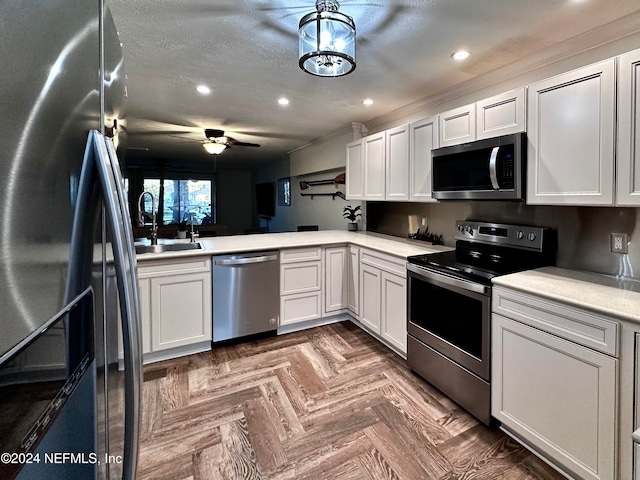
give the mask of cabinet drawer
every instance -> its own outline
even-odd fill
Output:
[[[310,248],[301,248],[297,249],[281,250],[280,255],[280,264],[295,263],[300,262],[321,260],[321,247],[312,247]]]
[[[306,262],[281,266],[280,285],[280,291],[281,295],[300,293],[321,290],[321,262]]]
[[[617,343],[618,329],[618,323],[595,315],[589,312],[518,292],[494,286],[493,292],[492,311],[579,344],[616,357],[618,353]]]
[[[370,250],[361,249],[361,263],[378,268],[384,271],[406,277],[406,260],[396,257]]]
[[[321,291],[315,292],[281,296],[281,306],[280,325],[284,325],[321,318],[322,314],[321,310]]]
[[[169,275],[185,273],[210,272],[210,257],[206,256],[200,257],[195,257],[165,260],[144,262],[145,263],[138,263],[137,270],[139,278],[171,274]]]

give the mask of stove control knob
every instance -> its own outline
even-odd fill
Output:
[[[516,239],[523,239],[524,237],[524,232],[520,231],[516,231],[516,234],[515,232]]]
[[[468,224],[465,228],[465,231],[468,233],[472,236],[473,236],[473,228],[470,226]]]
[[[530,232],[527,236],[528,240],[533,241],[536,239],[536,234],[532,232]]]
[[[460,224],[457,226],[457,230],[461,233],[463,233],[465,229],[464,225]]]

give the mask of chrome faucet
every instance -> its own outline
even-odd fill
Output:
[[[190,218],[191,222],[190,221],[191,229],[190,235],[191,237],[191,242],[195,242],[197,237],[199,237],[199,233],[195,232],[194,231],[194,213],[190,214]]]
[[[142,201],[146,193],[151,196],[152,204],[151,214],[152,216],[151,243],[151,245],[157,245],[157,230],[156,215],[155,211],[156,207],[156,200],[154,195],[151,191],[145,190],[140,195],[138,199],[138,220],[139,226],[144,226],[145,224],[143,213],[145,211],[142,205]]]

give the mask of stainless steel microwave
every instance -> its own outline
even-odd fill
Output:
[[[526,162],[526,133],[518,133],[432,150],[432,197],[441,200],[524,200],[524,185]]]

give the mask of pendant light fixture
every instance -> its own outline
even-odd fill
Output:
[[[339,77],[350,73],[356,68],[355,57],[355,42],[356,38],[355,23],[351,17],[339,12],[339,2],[334,0],[316,0],[316,12],[312,12],[301,18],[299,25],[299,65],[302,70],[315,76],[328,77]]]
[[[205,142],[204,144],[203,142],[203,147],[208,153],[213,155],[217,155],[221,153],[225,150],[226,146],[224,143],[210,142]]]

